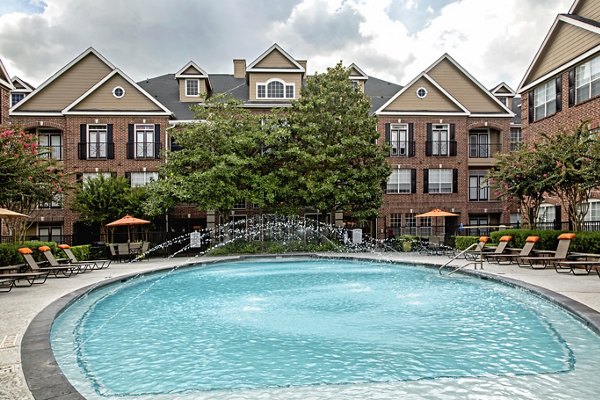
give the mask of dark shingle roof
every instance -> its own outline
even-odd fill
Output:
[[[189,107],[200,103],[191,102],[179,102],[179,89],[177,81],[174,74],[168,74],[145,80],[137,83],[147,92],[167,108],[174,113],[176,120],[190,120],[194,119],[193,113]],[[234,98],[242,101],[250,106],[257,106],[264,105],[264,102],[249,101],[249,88],[246,82],[245,78],[234,78],[233,75],[220,74],[210,75],[209,76],[213,94],[224,93],[230,93]],[[380,107],[402,88],[402,86],[373,77],[369,77],[365,84],[365,92],[371,100],[371,112],[375,112]],[[290,102],[284,102],[270,101],[269,104],[275,105],[279,104],[286,105]]]

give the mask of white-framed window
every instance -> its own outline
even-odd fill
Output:
[[[15,92],[11,93],[11,107],[15,105],[24,99],[25,95],[25,93],[19,92]]]
[[[42,156],[45,158],[49,158],[57,160],[62,160],[62,135],[60,130],[46,129],[37,129],[38,143],[39,147],[43,148],[45,152]]]
[[[469,158],[490,158],[490,139],[489,130],[480,130],[478,131],[471,131],[469,134]]]
[[[134,154],[135,158],[155,158],[155,145],[154,141],[155,131],[155,126],[151,124],[136,124],[134,128],[135,132],[135,152]]]
[[[158,180],[158,172],[130,172],[130,177],[131,187],[137,187],[144,186],[150,182]]]
[[[409,149],[408,148],[408,124],[390,124],[390,156],[408,156]]]
[[[386,193],[390,194],[411,193],[411,169],[393,169],[391,174],[388,179]]]
[[[106,179],[108,179],[113,175],[109,172],[84,172],[82,175],[82,181],[84,182],[91,179],[95,179],[100,177],[101,176],[102,176]]]
[[[511,227],[518,226],[520,226],[521,222],[521,214],[519,213],[511,213],[510,216],[510,223]]]
[[[295,99],[295,83],[287,83],[281,80],[277,79],[272,79],[268,81],[263,83],[257,83],[257,98],[262,99]]]
[[[425,98],[426,97],[428,93],[427,89],[423,87],[419,87],[416,92],[417,97],[421,99]]]
[[[469,201],[485,201],[489,200],[489,188],[487,182],[487,170],[469,170]]]
[[[200,93],[199,83],[199,79],[187,79],[185,80],[186,92],[186,96],[191,97],[198,97]]]
[[[584,217],[584,221],[589,222],[599,222],[600,220],[600,199],[589,199],[585,205],[587,206],[587,210]]]
[[[552,79],[538,86],[534,90],[534,120],[539,120],[555,113],[556,111],[556,81]]]
[[[39,206],[39,208],[46,208],[44,209],[53,208],[62,208],[63,200],[63,195],[60,193],[58,193],[53,196],[53,198],[50,202],[44,203]]]
[[[88,133],[88,153],[87,151],[88,158],[107,158],[107,125],[87,125]]]
[[[453,189],[452,185],[453,179],[453,169],[428,169],[428,193],[452,193]]]
[[[237,199],[235,203],[233,205],[233,209],[246,209],[246,200],[244,199]]]
[[[416,235],[417,233],[417,219],[415,214],[413,213],[409,213],[405,214],[405,227],[404,234],[412,235]]]
[[[125,90],[122,87],[118,86],[114,88],[112,92],[113,96],[118,99],[122,98],[125,94]]]
[[[596,96],[600,95],[600,55],[575,68],[576,70],[576,77],[575,81],[576,93],[576,103],[580,103]]]
[[[536,220],[539,227],[542,228],[551,228],[550,224],[554,224],[556,217],[556,206],[549,204],[542,204],[539,208]],[[546,226],[544,225],[549,224]]]
[[[63,243],[62,232],[62,226],[38,226],[38,237],[40,241],[46,241],[44,242],[54,241],[59,243]]]
[[[510,151],[513,151],[518,149],[522,142],[522,137],[521,128],[510,128]]]
[[[434,124],[432,127],[432,144],[431,142],[432,150],[432,155],[439,156],[445,156],[449,155],[449,124]]]

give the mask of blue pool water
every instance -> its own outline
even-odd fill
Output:
[[[581,359],[589,370],[600,367],[600,339],[567,313],[539,297],[511,287],[472,277],[440,277],[434,269],[406,265],[335,260],[260,261],[232,262],[150,275],[96,290],[71,305],[53,324],[51,342],[57,361],[74,386],[89,398],[169,398],[311,398],[365,398],[397,398],[398,394],[431,395],[435,398],[470,398],[459,394],[482,392],[495,398],[572,398],[568,386],[578,387],[571,376],[586,377],[579,371]],[[592,393],[600,393],[598,384],[586,382]],[[549,384],[559,387],[557,393],[544,392]]]

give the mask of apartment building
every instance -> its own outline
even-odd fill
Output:
[[[541,132],[551,134],[564,130],[568,131],[585,121],[592,131],[600,132],[600,3],[596,0],[576,0],[566,14],[557,15],[554,22],[528,68],[517,90],[522,95],[522,127],[524,140],[534,142]],[[557,199],[549,197],[542,206],[538,218],[540,224],[547,227],[569,229],[566,214],[560,211],[566,206]],[[600,192],[596,191],[590,200],[586,220],[590,223],[600,220]]]
[[[495,153],[509,151],[512,140],[519,140],[520,123],[511,109],[517,104],[514,91],[505,84],[500,84],[491,91],[485,88],[457,62],[449,54],[444,54],[424,71],[414,78],[376,111],[380,139],[391,148],[388,160],[393,170],[387,184],[383,205],[378,220],[378,237],[387,237],[400,234],[418,234],[424,236],[443,232],[447,235],[454,234],[460,227],[497,225],[510,222],[510,212],[505,203],[494,197],[486,184],[486,175],[495,163]],[[457,215],[436,220],[416,216],[435,208],[439,208]]]

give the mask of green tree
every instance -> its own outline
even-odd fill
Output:
[[[518,204],[523,221],[523,225],[532,229],[536,229],[536,220],[539,208],[544,200],[545,193],[550,189],[550,182],[545,179],[550,172],[547,164],[542,161],[536,145],[529,145],[508,153],[501,153],[496,155],[497,163],[488,175],[488,184],[493,190],[495,195],[507,202]]]
[[[549,193],[558,197],[567,208],[567,214],[574,230],[579,231],[582,227],[585,215],[588,210],[587,203],[593,189],[600,187],[600,142],[598,136],[589,132],[588,125],[585,121],[570,131],[562,129],[556,134],[551,135],[543,133],[540,142],[537,147],[539,154],[539,162],[546,170],[546,174],[542,176],[542,181],[548,188]]]
[[[61,169],[55,161],[45,156],[46,150],[38,147],[36,136],[25,132],[12,129],[0,129],[0,188],[0,207],[9,209],[33,216],[39,206],[56,200],[69,187]],[[18,220],[6,220],[14,240],[19,241],[23,239],[29,226],[33,223],[33,219],[28,221]]]
[[[100,233],[103,234],[106,232],[105,224],[126,215],[143,216],[144,214],[143,205],[147,196],[145,188],[131,188],[129,182],[125,177],[106,177],[100,174],[97,178],[87,179],[80,185],[76,189],[70,205],[71,209],[79,213],[81,222],[88,224],[99,223],[100,227]]]
[[[300,207],[309,207],[317,210],[338,211],[353,215],[357,220],[376,216],[382,203],[384,186],[391,170],[386,162],[384,148],[376,144],[379,134],[376,129],[376,118],[370,115],[370,101],[362,91],[353,87],[350,79],[350,71],[339,63],[322,74],[317,74],[308,78],[300,99],[294,102],[288,118],[291,132],[290,139],[280,156],[285,168],[280,170],[280,180],[286,182],[287,186],[282,194],[282,200]]]

